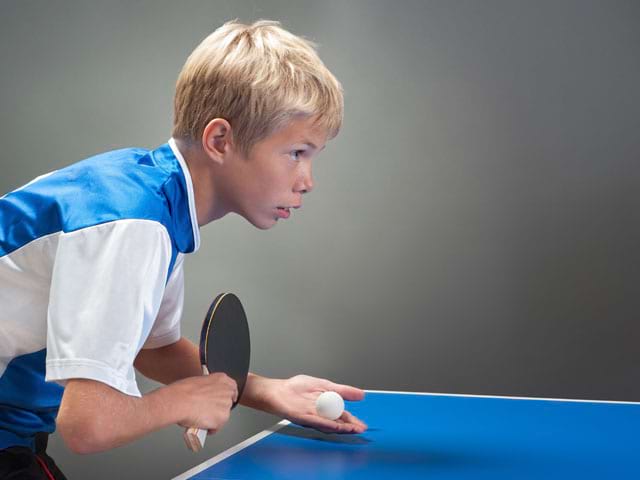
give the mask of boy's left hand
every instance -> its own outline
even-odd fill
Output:
[[[304,375],[298,375],[285,380],[277,379],[261,378],[262,386],[261,391],[262,402],[261,409],[285,418],[301,426],[313,428],[325,433],[362,433],[367,429],[367,425],[346,410],[337,420],[329,420],[317,415],[315,403],[318,396],[325,391],[334,391],[341,395],[345,400],[355,401],[362,400],[365,394],[363,390],[350,386],[337,384],[327,380]]]

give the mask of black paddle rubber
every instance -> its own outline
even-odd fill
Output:
[[[202,328],[200,342],[200,356],[201,364],[206,365],[209,373],[222,372],[226,374],[237,382],[238,390],[238,398],[231,408],[235,408],[240,399],[247,381],[250,361],[250,337],[246,314],[238,297],[231,293],[224,293],[217,296],[209,308]]]

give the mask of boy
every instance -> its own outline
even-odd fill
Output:
[[[269,229],[301,205],[303,195],[313,190],[311,161],[340,130],[343,106],[341,85],[322,63],[311,44],[279,27],[278,22],[258,21],[251,26],[229,21],[204,40],[189,57],[177,81],[172,140],[155,150],[127,149],[105,153],[43,176],[0,198],[0,478],[65,478],[45,452],[47,435],[57,428],[68,447],[76,453],[98,452],[120,446],[168,425],[195,426],[216,432],[228,421],[230,406],[237,396],[236,383],[224,374],[201,375],[197,346],[180,336],[183,289],[183,259],[199,248],[199,227],[234,212],[261,229]],[[324,390],[334,390],[350,401],[363,399],[363,390],[303,375],[284,380],[250,375],[240,403],[287,418],[296,423],[328,432],[361,433],[367,426],[347,412],[335,422],[315,415],[314,400]],[[167,385],[145,395],[139,395],[133,367],[146,376]]]

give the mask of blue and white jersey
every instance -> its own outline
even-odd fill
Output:
[[[170,141],[156,150],[124,149],[98,155],[43,176],[0,198],[0,449],[20,445],[33,447],[35,432],[53,432],[65,381],[74,378],[93,379],[129,395],[140,396],[132,363],[141,348],[156,348],[179,341],[183,298],[183,257],[199,248],[199,236],[192,182],[187,166],[174,142]]]

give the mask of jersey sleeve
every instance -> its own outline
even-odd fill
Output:
[[[177,342],[180,338],[181,334],[180,327],[180,321],[182,316],[184,299],[184,273],[183,268],[184,254],[178,254],[172,273],[167,283],[162,301],[157,318],[143,347],[145,349],[152,349],[162,347]]]
[[[157,316],[162,300],[172,252],[171,241],[166,228],[160,223],[147,220],[120,220],[90,227],[60,235],[52,276],[47,321],[47,345],[46,380],[64,384],[68,379],[77,378],[92,379],[106,384],[128,395],[141,396],[136,381],[133,363]]]

